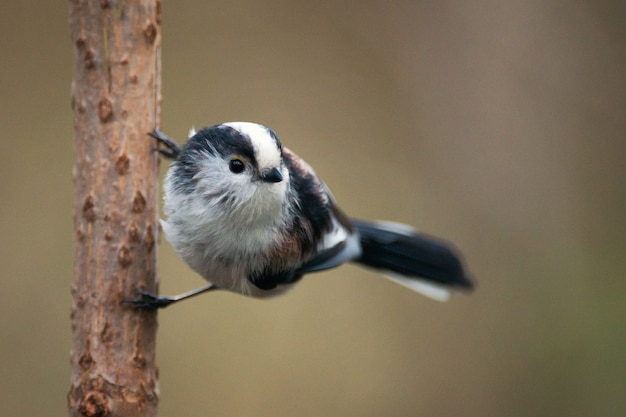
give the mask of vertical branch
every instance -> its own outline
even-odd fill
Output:
[[[135,0],[130,2],[111,0],[71,0],[70,25],[75,61],[75,77],[72,87],[75,135],[75,163],[73,173],[75,190],[74,211],[75,249],[72,318],[73,342],[71,356],[72,375],[68,399],[70,416],[156,416],[158,397],[157,371],[155,361],[156,313],[132,310],[121,301],[134,295],[134,289],[138,287],[153,291],[156,286],[156,243],[158,230],[157,189],[158,158],[153,144],[145,135],[160,122],[160,67],[159,0]]]

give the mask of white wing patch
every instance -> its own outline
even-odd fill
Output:
[[[343,226],[339,224],[337,220],[334,217],[332,218],[333,228],[331,231],[327,233],[323,236],[321,241],[318,245],[318,252],[334,247],[347,239],[348,235],[347,231]]]
[[[334,216],[332,218],[333,228],[330,232],[324,235],[321,241],[318,245],[318,253],[332,248],[344,242],[346,242],[345,248],[336,256],[337,264],[344,263],[359,257],[361,254],[361,250],[360,241],[358,235],[351,234],[346,230],[344,226],[340,224]]]
[[[334,229],[323,236],[317,248],[317,254],[303,265],[302,271],[307,272],[319,271],[336,267],[360,257],[361,253],[360,241],[358,235],[351,234],[333,218]]]

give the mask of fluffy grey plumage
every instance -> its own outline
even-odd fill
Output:
[[[183,148],[179,149],[172,140],[157,131],[152,135],[170,147],[164,153],[175,158],[164,183],[164,211],[167,218],[162,223],[167,239],[186,263],[210,283],[201,289],[176,297],[157,297],[144,292],[138,303],[146,307],[162,307],[180,299],[212,289],[223,289],[254,297],[265,297],[281,294],[307,273],[332,268],[351,261],[382,270],[394,281],[437,299],[445,299],[450,288],[471,288],[471,281],[465,271],[460,257],[450,244],[416,232],[407,226],[393,223],[371,222],[350,219],[341,212],[329,191],[308,164],[282,145],[273,131],[257,123],[234,122],[209,127],[193,133]]]

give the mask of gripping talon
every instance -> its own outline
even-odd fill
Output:
[[[164,296],[159,296],[155,294],[145,291],[141,290],[136,290],[140,297],[133,299],[129,300],[125,300],[124,303],[129,304],[136,308],[146,310],[153,310],[166,307],[176,300],[172,297]]]
[[[155,150],[158,152],[164,157],[170,159],[176,159],[178,156],[181,150],[180,146],[170,137],[166,135],[157,127],[153,131],[148,133],[149,136],[155,139],[165,147],[163,148],[159,147]]]

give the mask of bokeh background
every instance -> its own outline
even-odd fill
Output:
[[[306,278],[288,296],[265,302],[225,293],[210,294],[159,313],[160,416],[625,416],[626,408],[626,10],[622,1],[353,1],[174,1],[163,2],[163,130],[182,140],[191,125],[198,127],[230,120],[259,121],[275,129],[286,145],[307,159],[330,186],[344,209],[355,216],[398,220],[456,242],[478,280],[478,291],[442,304],[423,298],[366,270],[350,266]],[[73,248],[71,168],[74,151],[69,91],[73,68],[67,2],[9,1],[0,3],[0,116],[2,143],[0,154],[0,266],[0,401],[3,416],[65,415],[69,375],[71,281]],[[204,283],[181,262],[163,239],[159,259],[162,292],[173,295]]]

